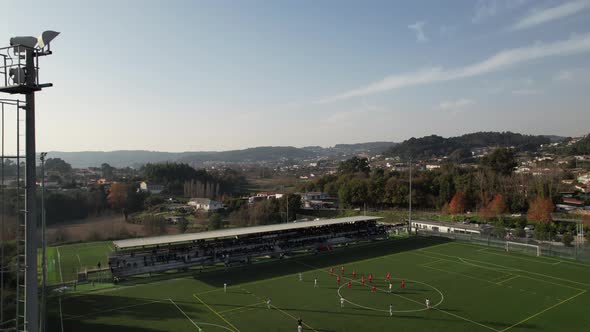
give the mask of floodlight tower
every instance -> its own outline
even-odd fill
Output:
[[[23,210],[17,211],[17,246],[25,247],[23,251],[17,250],[17,298],[14,330],[19,331],[36,332],[40,329],[37,272],[37,251],[38,247],[37,234],[36,183],[35,109],[35,92],[39,91],[46,87],[52,87],[51,83],[39,84],[39,73],[38,58],[44,56],[51,55],[50,42],[60,33],[53,31],[45,31],[37,38],[28,36],[11,38],[9,47],[0,48],[0,54],[4,62],[0,64],[0,92],[25,96],[25,188],[24,195],[25,205]],[[19,153],[17,150],[17,169],[20,165]],[[21,267],[24,277],[22,281],[19,275]],[[18,113],[23,106],[17,106]],[[4,164],[4,155],[2,160]]]

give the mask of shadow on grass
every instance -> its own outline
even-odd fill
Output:
[[[170,301],[159,298],[155,299],[93,294],[88,294],[81,296],[62,299],[62,306],[64,331],[106,331],[110,332],[121,331],[157,331],[149,327],[150,322],[157,322],[182,319],[183,323],[187,323],[182,314]],[[59,303],[57,297],[53,297],[48,304],[48,331],[61,331],[61,323]],[[188,307],[177,301],[177,303],[187,315],[194,317],[206,312],[199,306],[195,306],[193,301]],[[95,320],[106,318],[115,321],[137,321],[142,323],[140,327],[130,327],[126,325],[119,326],[115,325],[105,325],[104,320],[99,323]]]
[[[387,240],[373,242],[365,244],[347,247],[339,248],[329,252],[322,253],[315,255],[308,255],[287,259],[277,260],[222,270],[213,271],[194,274],[194,278],[215,287],[222,287],[224,282],[229,281],[233,285],[268,279],[291,274],[303,273],[320,268],[325,268],[377,257],[408,251],[410,251],[450,242],[450,240],[443,238],[411,238],[407,239]],[[296,262],[300,264],[292,264]]]

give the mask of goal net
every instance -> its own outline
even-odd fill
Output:
[[[536,245],[522,243],[514,242],[507,241],[505,245],[505,250],[508,252],[515,252],[534,255],[537,256],[541,256],[541,250],[540,246]]]

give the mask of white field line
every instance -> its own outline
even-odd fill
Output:
[[[507,279],[496,282],[499,286],[500,285],[504,283],[517,278],[521,276],[519,275],[515,275]]]
[[[200,329],[200,328],[184,311],[170,298],[168,300],[186,317],[199,331]]]
[[[471,261],[491,266],[495,266],[499,268],[503,269],[507,271],[513,271],[537,275],[544,278],[549,278],[553,279],[590,287],[590,284],[580,282],[558,277],[553,276],[545,274],[534,272],[520,269],[487,262],[464,258],[457,256],[448,255],[440,253],[427,251],[421,251],[431,254],[443,256],[458,259],[465,262],[465,264],[470,264],[478,267],[487,268],[482,266],[467,262],[467,261]],[[574,287],[569,287],[577,290],[584,290]],[[489,270],[495,270],[491,267],[488,267]],[[435,256],[433,257],[430,258],[441,258]],[[540,278],[535,280],[541,280]],[[524,277],[528,276],[522,275]],[[563,286],[568,287],[570,286]]]
[[[551,257],[545,256],[541,256],[536,259],[532,259],[523,257],[518,257],[514,254],[510,254],[500,253],[500,249],[496,247],[484,247],[475,251],[480,251],[501,256],[528,260],[532,262],[539,263],[555,265],[562,263],[586,268],[590,268],[590,264],[581,262],[573,261],[566,259],[562,259]],[[480,248],[482,245],[476,245],[463,242],[454,242],[455,244],[460,245],[471,247]],[[541,260],[555,261],[555,263],[538,262]],[[497,251],[493,253],[493,251]]]
[[[587,292],[588,291],[584,290],[562,301],[542,310],[506,328],[500,331],[500,332],[504,332],[513,328],[529,320],[534,318],[539,315],[543,314],[545,312],[565,303]]]
[[[63,279],[61,263],[61,256],[60,254],[59,247],[56,247],[58,258],[59,273],[60,277],[61,283],[63,283]]]
[[[195,294],[193,294],[194,299],[195,298],[211,311],[213,313],[223,320],[226,323],[234,329],[235,331],[240,332],[240,330],[234,325],[230,322],[223,316],[216,311],[210,306],[206,303],[199,297]]]
[[[472,320],[468,318],[457,315],[435,307],[432,307],[432,310],[436,310],[443,313],[463,320],[494,331],[499,332],[497,329]],[[398,296],[407,300],[415,303],[419,305],[423,305],[423,303],[417,301],[397,294]],[[330,272],[326,271],[325,271],[316,267],[317,270],[328,273]],[[383,257],[387,258],[387,255]],[[309,265],[307,266],[314,267],[310,265]],[[352,279],[348,278],[346,278],[350,280]]]
[[[270,306],[275,309],[287,316],[291,317],[292,319],[297,321],[298,319],[292,315],[275,306],[276,305],[272,304]],[[265,300],[263,299],[252,292],[242,287],[239,288],[241,288],[249,294],[260,300]],[[304,322],[303,321],[303,325],[314,331],[318,332],[319,331],[315,329],[308,324]],[[265,303],[267,302],[265,301],[264,301]]]
[[[252,307],[257,307],[255,306],[261,305],[267,303],[264,301],[262,302],[255,303],[248,305],[242,306],[235,308],[230,309],[221,311],[217,311],[221,314],[223,314],[231,312]]]
[[[153,301],[142,303],[124,306],[103,310],[93,312],[81,315],[72,316],[68,316],[65,320],[70,320],[75,319],[92,316],[109,312],[117,311],[123,309],[142,306],[151,304],[165,302],[162,300],[157,300]]]
[[[557,286],[565,288],[573,289],[579,291],[585,290],[579,288],[566,285],[553,282],[546,280],[533,277],[529,276],[525,274],[520,274],[521,277]],[[443,259],[443,260],[455,263],[463,264],[493,271],[498,272],[506,272],[496,268],[483,266],[467,262],[466,263],[463,259],[459,258],[460,261],[453,260],[449,259]],[[433,258],[438,258],[435,256],[431,256],[423,254],[415,253],[411,254],[418,255]],[[483,281],[490,282],[492,281],[487,280],[477,279]],[[454,273],[456,272],[443,271],[450,273]],[[512,271],[517,269],[508,269]],[[432,268],[433,267],[425,266],[428,268]],[[520,270],[519,271],[525,272],[527,271]],[[473,278],[475,277],[470,277]]]

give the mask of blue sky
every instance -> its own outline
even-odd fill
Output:
[[[168,151],[222,150],[265,145],[323,145],[381,140],[397,141],[430,134],[449,136],[482,130],[513,131],[532,134],[578,135],[590,132],[590,0],[399,1],[8,1],[10,16],[4,18],[0,41],[15,35],[36,35],[47,28],[63,32],[53,43],[54,55],[41,60],[41,80],[53,82],[55,86],[38,94],[38,149],[63,151],[141,149]]]

